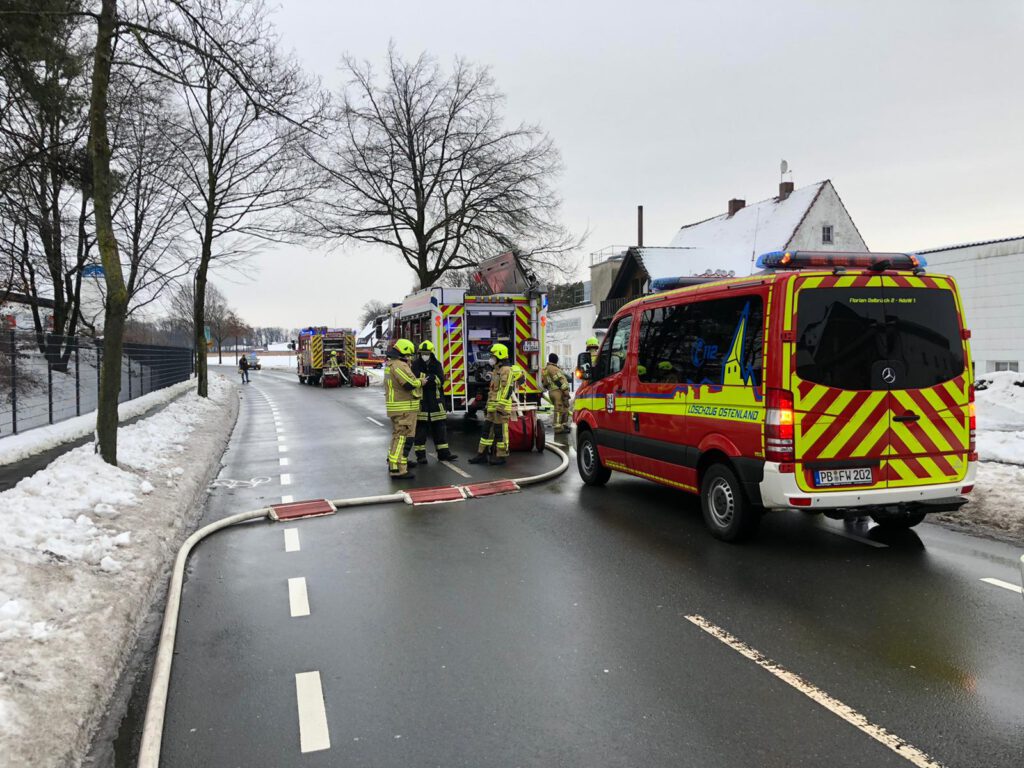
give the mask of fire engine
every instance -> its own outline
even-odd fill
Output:
[[[352,370],[356,367],[356,335],[352,329],[333,329],[325,327],[306,327],[299,332],[297,343],[297,375],[300,383],[327,386],[338,386],[342,383],[350,383]],[[330,365],[331,352],[336,352],[338,363],[337,373]]]
[[[448,412],[474,414],[485,400],[490,379],[489,350],[492,344],[502,342],[514,351],[514,362],[524,370],[517,390],[524,409],[536,409],[541,399],[540,373],[544,363],[545,337],[547,321],[547,294],[537,288],[536,282],[522,267],[513,253],[506,253],[482,263],[473,276],[471,288],[428,288],[409,295],[393,312],[394,337],[410,339],[418,345],[425,340],[432,340],[447,377],[444,392]]]

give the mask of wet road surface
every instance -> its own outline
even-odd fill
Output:
[[[1019,585],[1015,548],[926,524],[895,538],[796,513],[768,515],[755,542],[740,546],[718,543],[705,532],[696,500],[679,492],[616,474],[605,489],[584,488],[573,466],[561,479],[518,494],[444,505],[370,507],[288,524],[257,523],[220,532],[200,545],[191,559],[183,599],[163,748],[162,766],[907,766],[1019,766],[1024,764],[1024,604],[1019,593],[981,581],[988,577]],[[262,371],[243,389],[239,420],[219,479],[210,495],[203,523],[282,500],[369,495],[392,490],[384,463],[388,434],[380,390],[325,390],[302,386],[286,372]],[[466,464],[477,436],[451,420],[458,467],[475,481],[537,473],[556,464],[552,455],[519,454],[502,470]],[[433,460],[413,485],[428,486],[470,481]],[[778,664],[773,673],[741,651],[749,646]],[[700,620],[728,633],[725,641],[698,626]]]

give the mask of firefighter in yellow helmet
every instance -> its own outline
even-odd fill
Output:
[[[414,447],[417,463],[427,465],[426,452],[428,432],[433,439],[439,461],[453,461],[459,457],[450,450],[447,438],[446,414],[444,403],[445,372],[441,363],[434,354],[434,344],[426,339],[419,346],[419,351],[411,367],[413,374],[424,380],[423,393],[417,418]]]
[[[590,356],[591,365],[595,365],[597,360],[600,343],[596,337],[589,337],[586,342],[586,350]]]
[[[542,384],[548,391],[548,396],[554,408],[554,433],[568,432],[570,389],[568,379],[558,365],[559,359],[557,354],[553,353],[549,355],[548,363],[542,371]]]
[[[490,349],[493,368],[485,411],[486,415],[484,430],[479,443],[477,455],[468,461],[472,464],[480,464],[488,462],[488,455],[493,448],[495,455],[489,462],[495,465],[505,464],[509,451],[509,422],[512,410],[512,395],[517,380],[522,374],[522,369],[510,364],[508,347],[504,344],[496,343]]]
[[[398,339],[388,354],[389,359],[386,365],[384,379],[387,413],[393,424],[392,437],[388,455],[388,463],[389,473],[392,479],[410,479],[415,476],[408,471],[408,457],[416,427],[422,392],[422,380],[413,375],[409,362],[415,351],[414,343],[406,339]]]

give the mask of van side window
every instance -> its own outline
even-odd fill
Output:
[[[628,350],[632,323],[632,316],[627,316],[619,319],[610,330],[600,351],[598,359],[591,376],[591,380],[597,380],[619,372],[625,367],[625,361]]]
[[[667,383],[761,385],[763,354],[763,303],[761,297],[754,295],[700,301],[645,311],[642,317],[638,369],[642,383]]]
[[[680,304],[645,311],[642,316],[640,330],[638,364],[638,375],[641,383],[680,383],[685,381],[690,369],[687,363],[689,346],[686,327],[688,305]]]

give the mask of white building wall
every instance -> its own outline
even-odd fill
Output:
[[[795,250],[867,251],[867,246],[857,230],[853,221],[831,183],[826,183],[786,247]],[[832,225],[832,244],[822,243],[823,226]]]
[[[597,307],[593,304],[586,304],[577,307],[549,312],[546,339],[545,363],[547,354],[554,353],[559,356],[559,367],[569,375],[574,371],[577,354],[586,351],[585,341],[592,336],[596,336],[600,341],[605,331],[597,331],[592,327],[597,317]]]
[[[1024,237],[1012,240],[922,253],[928,264],[928,272],[934,274],[948,274],[954,277],[960,289],[968,328],[972,331],[971,348],[977,374],[995,371],[997,362],[1010,363],[1010,368],[1024,371],[1024,247]]]

